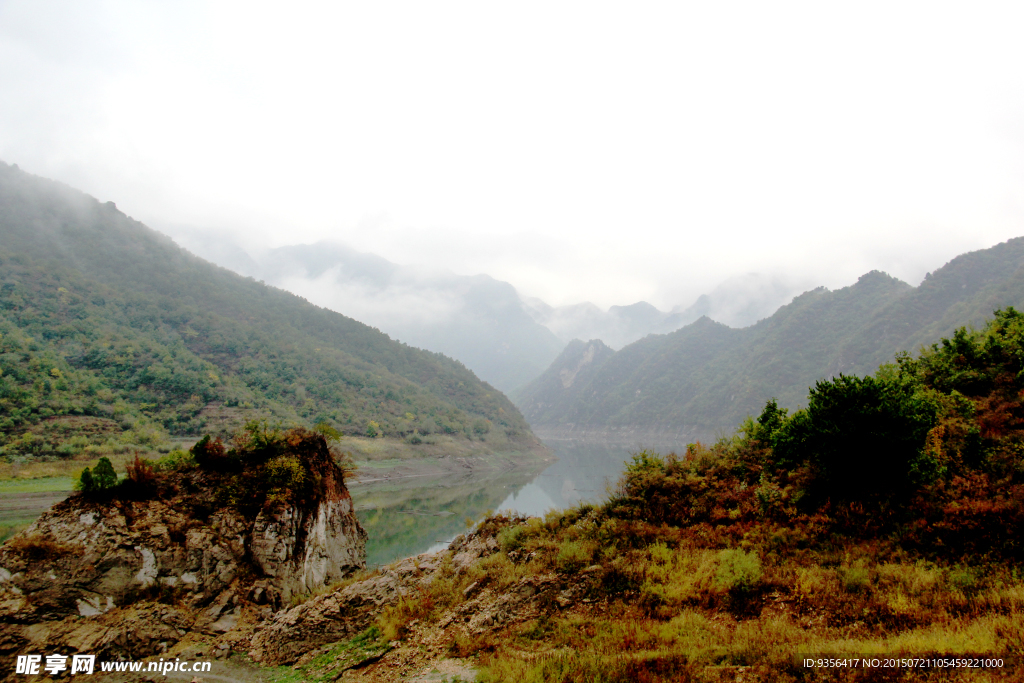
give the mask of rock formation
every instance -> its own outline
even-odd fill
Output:
[[[459,574],[479,559],[499,551],[495,537],[473,533],[468,537],[460,536],[444,551],[407,558],[379,570],[376,574],[338,590],[320,595],[300,605],[279,612],[262,624],[252,637],[249,653],[253,660],[268,665],[291,664],[318,647],[354,636],[369,626],[382,609],[425,588],[446,569]]]
[[[42,515],[34,524],[0,548],[0,653],[6,658],[29,651],[91,654],[139,658],[160,653],[190,632],[221,634],[235,628],[245,604],[268,614],[297,593],[309,593],[339,580],[365,564],[365,533],[357,522],[341,470],[322,436],[301,429],[259,438],[242,438],[230,452],[218,446],[195,455],[202,466],[188,463],[168,472],[137,466],[134,477],[113,489],[72,496]]]

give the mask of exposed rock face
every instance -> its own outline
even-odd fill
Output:
[[[446,551],[408,558],[384,568],[374,576],[352,584],[341,590],[318,596],[300,605],[278,613],[252,636],[250,655],[255,661],[271,665],[290,664],[317,647],[356,635],[370,625],[381,610],[429,584],[438,574],[443,564],[448,561],[456,573],[464,571],[477,560],[498,551],[498,545],[494,538],[476,535],[470,538],[458,537]]]
[[[351,498],[341,479],[341,473],[331,459],[309,463],[312,473],[320,482],[320,495],[301,504],[260,511],[252,526],[250,549],[252,562],[281,591],[282,599],[288,600],[293,593],[305,593],[341,579],[355,569],[365,566],[365,533],[357,522]]]
[[[357,522],[343,476],[320,435],[294,430],[270,457],[258,455],[229,471],[210,471],[199,468],[157,474],[152,482],[103,496],[73,496],[42,515],[33,525],[0,548],[0,623],[8,624],[0,638],[0,653],[8,656],[29,651],[60,651],[140,657],[157,653],[192,630],[215,634],[234,628],[244,603],[278,606],[294,593],[311,591],[340,579],[365,564],[365,533]],[[279,471],[291,472],[290,488],[280,485]]]

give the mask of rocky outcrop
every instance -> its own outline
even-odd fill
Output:
[[[235,627],[244,605],[277,608],[294,594],[310,592],[339,580],[365,564],[365,533],[357,522],[342,473],[322,437],[302,430],[286,433],[272,451],[240,454],[219,471],[193,467],[174,472],[153,473],[151,479],[101,494],[73,496],[42,515],[32,526],[0,547],[0,623],[7,624],[0,642],[0,652],[8,656],[26,651],[73,651],[137,657],[157,654],[190,632],[223,633]]]
[[[351,584],[340,590],[315,597],[300,605],[278,613],[261,627],[252,637],[250,655],[256,661],[269,665],[291,664],[307,653],[323,645],[354,636],[368,627],[382,609],[428,586],[445,566],[456,574],[465,571],[480,558],[499,551],[495,537],[476,534],[469,537],[459,536],[445,551],[408,558],[384,568],[369,578]]]

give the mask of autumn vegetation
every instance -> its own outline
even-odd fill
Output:
[[[88,500],[144,500],[154,498],[171,498],[180,494],[183,489],[192,492],[189,504],[195,507],[195,518],[201,518],[212,509],[225,506],[236,508],[244,514],[254,516],[262,510],[288,503],[301,504],[316,498],[325,477],[348,476],[355,469],[350,455],[339,449],[340,432],[324,422],[311,429],[300,427],[285,429],[254,419],[227,441],[207,435],[188,451],[174,450],[158,460],[151,460],[137,456],[127,464],[125,477],[119,478],[106,457],[95,468],[82,470],[75,487]]]
[[[683,454],[636,453],[608,501],[528,519],[499,515],[484,521],[478,533],[495,536],[502,549],[465,573],[445,572],[425,590],[384,613],[375,625],[384,639],[403,639],[412,625],[428,623],[463,603],[472,584],[500,591],[514,589],[525,576],[557,576],[562,585],[582,586],[582,598],[568,603],[551,596],[539,617],[517,620],[503,630],[451,635],[451,655],[476,658],[484,681],[681,681],[742,680],[1016,680],[1015,657],[1024,654],[1024,505],[1024,314],[1002,309],[982,331],[961,330],[913,358],[903,354],[871,376],[824,379],[810,390],[806,408],[789,415],[772,401],[733,436],[711,445],[693,444]],[[1004,656],[1010,668],[999,672],[806,670],[799,657],[817,653],[852,656],[972,653]]]

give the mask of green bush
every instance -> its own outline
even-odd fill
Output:
[[[761,580],[762,570],[760,559],[756,554],[737,549],[727,549],[721,551],[719,555],[719,566],[715,576],[715,584],[725,590],[749,591]]]
[[[93,471],[92,476],[96,489],[100,490],[116,486],[117,482],[117,475],[113,468],[111,461],[106,457],[102,457]]]
[[[170,471],[176,471],[188,469],[197,465],[196,461],[192,453],[179,449],[174,449],[158,461],[157,465],[161,470]]]
[[[263,472],[264,481],[271,488],[292,490],[299,487],[305,482],[306,472],[301,461],[297,457],[289,456],[280,456],[269,461],[264,465]]]
[[[840,568],[839,573],[839,577],[847,591],[854,592],[866,589],[870,584],[870,571],[865,567],[858,564],[853,566]]]
[[[86,467],[80,474],[74,484],[74,489],[79,491],[88,492],[95,490],[95,485],[90,468]]]
[[[325,420],[317,423],[314,428],[313,431],[323,436],[329,443],[335,441],[340,441],[343,435],[343,432],[337,429]]]
[[[505,553],[516,550],[522,547],[525,541],[526,532],[526,528],[520,525],[515,525],[504,528],[500,531],[497,537],[498,544]]]
[[[564,541],[560,546],[556,559],[556,566],[561,571],[570,572],[577,571],[590,564],[593,556],[592,549],[582,542],[569,540],[571,541]]]
[[[876,494],[908,494],[916,479],[927,478],[929,467],[921,461],[925,437],[936,421],[936,405],[925,395],[916,391],[917,385],[909,378],[897,373],[887,377],[880,371],[877,377],[851,377],[843,375],[828,381],[820,381],[810,390],[807,408],[794,414],[773,435],[773,450],[778,465],[789,469],[807,463],[817,468],[817,477],[809,491],[815,499],[861,500]]]
[[[483,418],[478,418],[473,423],[473,433],[480,437],[482,437],[491,431],[491,425],[490,421]]]
[[[947,578],[947,583],[954,588],[963,591],[974,587],[977,582],[977,576],[975,571],[968,567],[959,567],[949,571]]]

